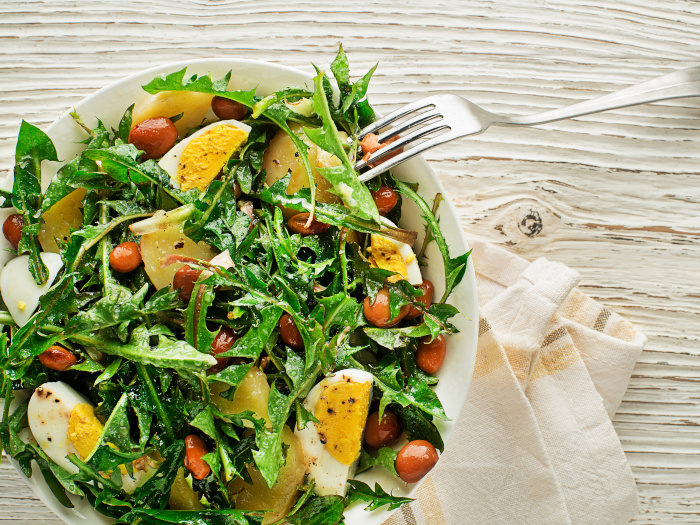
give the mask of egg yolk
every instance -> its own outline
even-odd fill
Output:
[[[93,407],[85,403],[76,404],[71,412],[69,420],[68,431],[68,437],[83,460],[88,457],[98,442],[103,430],[103,425],[95,415]]]
[[[360,456],[362,433],[367,420],[370,401],[371,383],[345,382],[340,382],[327,386],[324,390],[317,404],[314,415],[320,421],[316,425],[319,436],[329,454],[336,460],[345,465],[350,465]]]
[[[203,191],[217,176],[228,160],[247,140],[247,133],[239,128],[231,125],[220,125],[209,130],[202,135],[191,140],[182,152],[179,162],[177,176],[182,190],[187,191],[193,188],[198,188]]]
[[[406,266],[406,262],[394,243],[382,236],[378,235],[371,235],[371,244],[367,251],[371,254],[369,258],[370,264],[374,267],[394,272],[399,275],[394,275],[388,278],[388,282],[396,282],[402,279],[407,279],[408,275]]]

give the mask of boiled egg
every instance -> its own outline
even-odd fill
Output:
[[[28,322],[38,307],[41,296],[49,290],[63,265],[60,255],[55,253],[43,252],[39,255],[50,272],[47,282],[38,286],[29,270],[29,255],[24,255],[14,258],[7,263],[0,274],[0,290],[4,302],[17,325],[21,327]]]
[[[362,438],[372,398],[373,376],[367,372],[356,369],[346,369],[337,372],[323,380],[310,391],[303,404],[304,408],[313,414],[320,423],[308,423],[305,428],[295,431],[303,450],[307,473],[315,482],[315,490],[318,495],[345,495],[348,479],[354,475],[360,457]]]
[[[367,250],[370,254],[368,260],[373,267],[392,271],[397,274],[387,279],[391,282],[395,282],[402,279],[408,280],[409,283],[415,286],[422,284],[423,279],[416,256],[411,246],[405,243],[377,234],[372,234],[370,244]],[[391,226],[395,226],[392,222],[382,217],[382,221]]]
[[[251,128],[246,125],[235,120],[224,120],[206,126],[184,139],[168,151],[158,163],[170,176],[172,185],[185,191],[195,188],[204,191],[224,167],[231,156],[240,150],[247,140]]]
[[[100,440],[104,427],[100,420],[95,416],[94,407],[86,398],[64,382],[59,381],[44,384],[37,388],[29,401],[27,415],[30,429],[38,445],[50,459],[70,473],[78,473],[78,468],[66,457],[73,453],[82,460],[86,460],[91,454]],[[133,477],[127,474],[126,469],[122,469],[122,484],[125,491],[130,492],[146,481],[157,470],[157,464],[145,456],[134,462]]]

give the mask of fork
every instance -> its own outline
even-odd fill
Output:
[[[565,107],[531,115],[508,116],[489,112],[459,96],[449,94],[429,96],[409,104],[376,121],[359,132],[358,139],[362,140],[368,133],[375,133],[394,123],[394,127],[381,132],[378,137],[380,144],[403,133],[408,133],[371,154],[366,160],[360,160],[354,165],[358,171],[369,166],[376,165],[359,176],[360,181],[366,181],[429,149],[461,137],[483,133],[492,125],[507,126],[531,126],[624,107],[677,98],[700,96],[700,65],[679,70],[615,92]],[[375,163],[402,148],[403,152],[377,165]],[[413,147],[405,147],[414,143]]]

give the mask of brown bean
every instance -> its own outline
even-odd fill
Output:
[[[424,279],[421,285],[415,287],[423,291],[423,295],[415,298],[415,300],[423,304],[427,310],[432,303],[434,292],[434,287],[431,281]],[[414,319],[424,314],[422,311],[415,307],[411,306],[407,315],[406,314],[406,319]]]
[[[376,205],[380,215],[386,215],[395,207],[398,201],[398,194],[390,187],[383,185],[376,191],[371,191],[372,197]]]
[[[406,444],[399,452],[396,459],[395,466],[400,478],[407,483],[415,483],[419,481],[434,467],[438,460],[438,454],[434,446],[426,440],[415,440]]]
[[[374,302],[370,304],[370,300],[367,296],[363,303],[363,311],[366,318],[373,325],[380,328],[385,328],[393,326],[399,323],[405,317],[409,310],[409,306],[405,305],[400,309],[399,313],[395,318],[391,319],[390,304],[390,296],[387,288],[384,288],[378,292]]]
[[[399,418],[393,411],[385,410],[380,421],[379,418],[379,412],[374,412],[369,415],[365,428],[364,440],[367,445],[373,448],[380,448],[384,446],[391,446],[395,444],[402,432],[402,426]]]
[[[224,120],[241,120],[247,115],[248,111],[247,107],[240,103],[224,97],[214,96],[211,103],[212,110],[219,119]]]
[[[185,265],[174,274],[173,281],[173,289],[180,289],[179,298],[187,303],[190,299],[194,288],[195,283],[201,274],[201,270],[192,269],[189,265]]]
[[[294,350],[298,351],[304,348],[304,343],[297,326],[291,315],[284,313],[281,317],[279,322],[280,330],[280,336],[285,344]]]
[[[216,357],[219,354],[230,350],[237,340],[238,338],[235,332],[230,327],[222,326],[211,345],[211,352],[216,358],[217,364],[208,369],[208,373],[215,373],[220,371],[227,367],[230,364],[232,357],[220,358]]]
[[[143,160],[153,159],[161,157],[174,146],[177,141],[178,135],[177,129],[171,120],[165,117],[154,117],[143,121],[135,126],[128,135],[128,142],[144,152],[139,159]]]
[[[142,261],[139,244],[129,241],[121,244],[116,247],[110,252],[109,259],[110,266],[116,271],[120,273],[127,273],[133,271],[141,264]]]
[[[189,435],[185,438],[186,454],[184,461],[184,465],[192,475],[194,479],[201,480],[207,477],[211,471],[209,464],[202,457],[210,452],[204,440],[200,437],[196,435]]]
[[[371,133],[364,137],[360,144],[363,155],[363,160],[367,162],[371,154],[391,143],[399,139],[399,136],[395,136],[380,143],[378,140],[378,135]],[[399,149],[369,165],[371,167],[380,164],[402,152],[404,148],[399,148]]]
[[[3,233],[5,237],[16,250],[17,250],[20,241],[24,223],[23,218],[21,214],[10,214],[3,224]]]
[[[420,340],[415,357],[417,366],[426,373],[432,374],[436,373],[442,365],[446,354],[446,340],[441,333],[431,341],[431,336],[426,336]]]
[[[315,217],[308,227],[306,225],[308,221],[310,214],[306,212],[307,213],[300,213],[295,215],[289,219],[288,224],[289,229],[294,232],[303,236],[314,235],[318,235],[324,233],[328,230],[330,225],[316,220]]]
[[[76,356],[66,349],[60,346],[55,345],[50,347],[39,355],[39,361],[47,368],[57,371],[63,371],[78,362]]]

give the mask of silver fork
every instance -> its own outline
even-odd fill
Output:
[[[377,139],[380,143],[404,133],[408,134],[374,152],[365,160],[358,161],[354,166],[358,171],[405,147],[403,152],[372,168],[359,176],[360,181],[368,180],[429,149],[461,137],[483,133],[492,125],[509,126],[531,126],[629,106],[676,98],[700,96],[700,67],[690,67],[596,98],[561,108],[532,115],[510,116],[491,113],[459,96],[449,94],[430,96],[411,103],[388,115],[361,130],[358,136],[360,140],[370,133],[375,133],[393,123],[397,123],[391,128],[381,132]],[[405,148],[414,143],[413,147]]]

